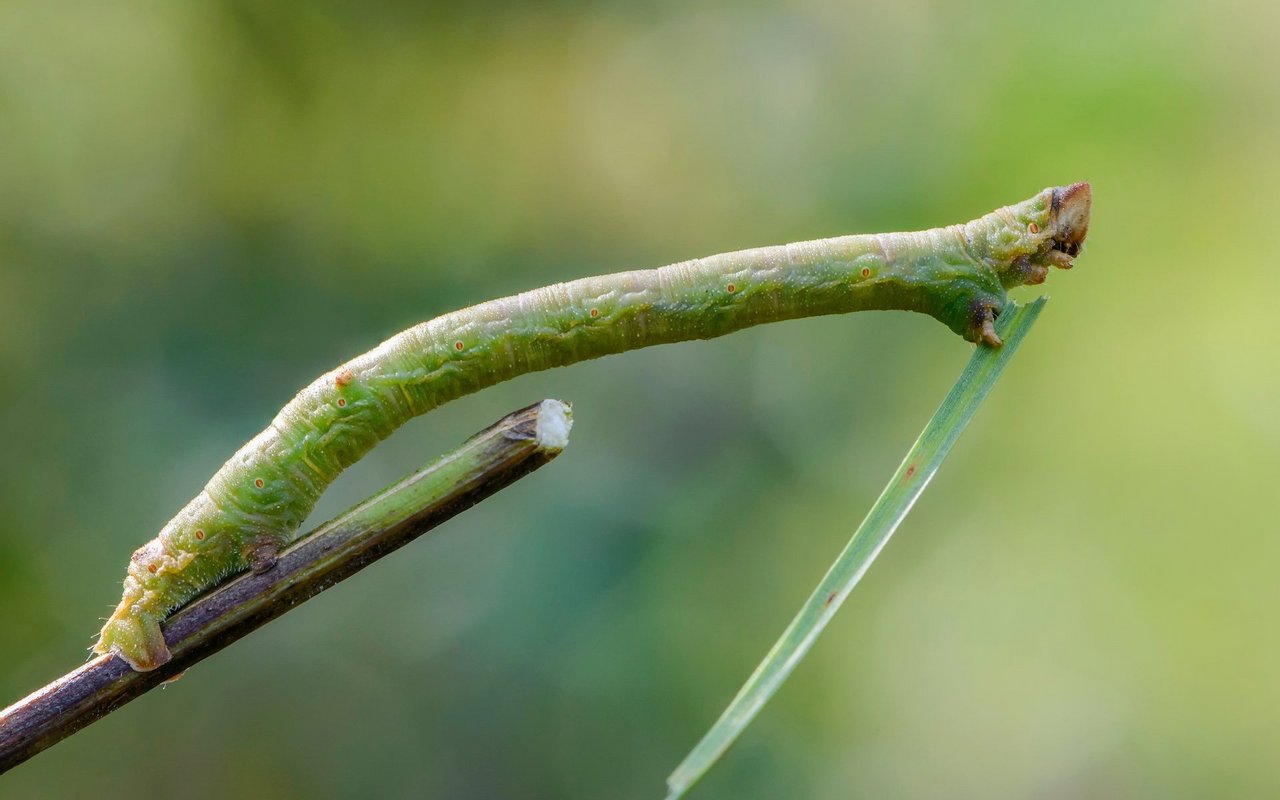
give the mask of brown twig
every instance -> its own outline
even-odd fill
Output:
[[[261,574],[246,574],[194,601],[167,621],[163,631],[173,659],[154,671],[136,672],[115,655],[99,656],[0,712],[0,774],[154,688],[182,674],[186,669],[552,460],[566,444],[570,422],[567,405],[551,399],[506,416],[453,451],[318,528],[283,552],[276,566]]]

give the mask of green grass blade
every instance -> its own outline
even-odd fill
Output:
[[[1004,341],[1002,348],[979,347],[849,542],[788,627],[715,724],[668,778],[669,800],[681,797],[727,750],[796,667],[918,499],[1028,333],[1047,300],[1043,297],[1025,306],[1010,306],[999,318],[997,329]]]

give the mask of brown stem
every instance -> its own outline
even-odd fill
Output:
[[[259,574],[248,573],[197,599],[170,618],[162,628],[173,659],[154,671],[138,672],[114,655],[100,655],[0,712],[0,774],[180,674],[188,668],[552,460],[564,447],[570,422],[568,406],[550,399],[506,416],[453,451],[319,527],[281,553],[275,567]]]

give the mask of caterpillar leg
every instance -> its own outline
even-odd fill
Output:
[[[241,556],[254,574],[261,574],[273,568],[276,564],[282,546],[277,538],[263,535],[254,538],[245,543]]]
[[[111,653],[121,658],[137,671],[150,671],[170,661],[171,655],[160,628],[159,619],[153,614],[138,610],[136,606],[122,603],[103,627],[98,643],[94,646],[94,651],[101,654]]]
[[[1033,262],[1028,256],[1020,256],[1011,263],[1009,273],[1016,285],[1036,285],[1043,284],[1047,278],[1049,270],[1044,264]],[[1047,254],[1050,262],[1062,268],[1071,268],[1070,259],[1065,254],[1054,251]],[[1067,260],[1064,267],[1054,256],[1061,256]]]
[[[999,306],[995,301],[986,299],[974,300],[971,305],[972,321],[972,330],[964,337],[976,343],[985,344],[994,347],[1000,347],[1003,343],[995,329],[994,323],[1001,310]]]

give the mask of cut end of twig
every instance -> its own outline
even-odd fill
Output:
[[[563,450],[567,445],[573,422],[571,405],[558,400],[546,399],[540,404],[536,423],[535,438],[538,446],[544,449],[558,451]]]

